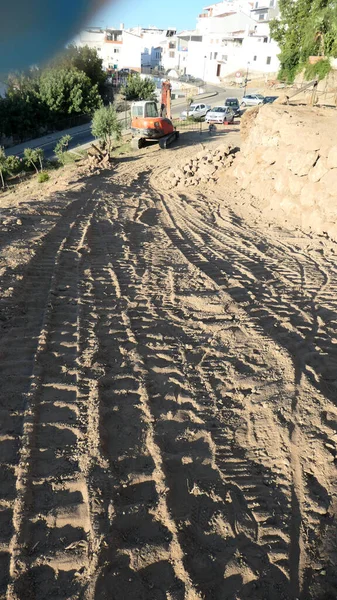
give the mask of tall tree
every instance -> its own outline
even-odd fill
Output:
[[[103,61],[99,57],[96,49],[88,46],[80,47],[70,44],[65,50],[65,51],[54,60],[51,66],[63,68],[75,68],[85,73],[93,85],[97,85],[100,91],[101,91],[106,79],[106,74],[103,69]]]
[[[310,55],[333,56],[337,55],[337,0],[279,0],[280,18],[272,20],[270,24],[271,36],[278,42],[281,51],[279,56],[281,65],[280,76],[292,81],[297,71],[305,65]]]
[[[65,116],[73,113],[82,114],[86,113],[90,114],[101,105],[102,101],[98,91],[97,85],[92,86],[90,79],[83,72],[73,68],[68,69],[64,68],[52,68],[42,72],[40,80],[40,95],[41,99],[48,107],[52,113]]]

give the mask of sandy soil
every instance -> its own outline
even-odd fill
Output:
[[[219,184],[186,192],[162,190],[161,181],[166,171],[200,150],[200,144],[215,146],[225,137],[183,133],[178,146],[164,152],[154,147],[122,159],[111,171],[71,181],[68,177],[61,193],[50,186],[44,198],[25,194],[3,199],[1,308],[0,475],[0,598],[10,600],[78,599],[95,600],[221,600],[330,600],[337,598],[336,495],[337,390],[336,299],[337,284],[336,247],[326,239],[263,221],[248,194],[243,195],[227,177]],[[238,144],[238,133],[232,131],[226,139]]]

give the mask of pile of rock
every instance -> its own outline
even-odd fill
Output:
[[[102,150],[96,146],[97,145],[92,144],[89,149],[87,154],[88,158],[88,162],[87,167],[90,172],[95,172],[100,170],[98,169],[104,169],[109,167],[110,163],[110,158],[108,153],[106,150]]]
[[[337,148],[335,134],[337,126],[337,115],[335,110],[326,108],[321,109],[303,106],[294,106],[266,105],[253,111],[247,118],[246,128],[244,119],[244,134],[240,152],[231,171],[238,181],[242,189],[246,190],[256,198],[256,204],[265,214],[320,233],[326,233],[337,241]]]
[[[180,167],[175,169],[170,169],[166,174],[166,183],[168,188],[196,186],[204,184],[214,183],[218,181],[219,177],[223,170],[230,167],[234,160],[236,150],[232,148],[228,143],[227,145],[217,147],[215,150],[203,150],[186,162]]]

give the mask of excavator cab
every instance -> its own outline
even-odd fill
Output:
[[[132,119],[135,118],[144,117],[142,118],[158,117],[159,115],[156,102],[152,101],[145,101],[143,102],[137,102],[133,103],[131,109],[131,113]]]
[[[131,124],[132,140],[132,147],[136,149],[141,148],[145,145],[146,140],[158,140],[161,148],[166,148],[167,144],[179,137],[179,132],[176,131],[170,119],[160,117],[156,101],[139,101],[133,103],[131,107],[131,114],[132,120]]]

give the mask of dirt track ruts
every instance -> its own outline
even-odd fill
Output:
[[[336,386],[336,309],[337,271],[332,244],[304,233],[260,222],[254,213],[238,206],[231,190],[220,186],[181,194],[161,188],[162,172],[183,156],[183,148],[165,153],[152,150],[89,181],[45,237],[18,285],[19,296],[7,301],[10,317],[4,324],[0,345],[2,365],[0,462],[0,597],[9,600],[54,599],[192,599],[316,600],[337,597],[334,573],[337,566],[334,481],[337,434]]]

